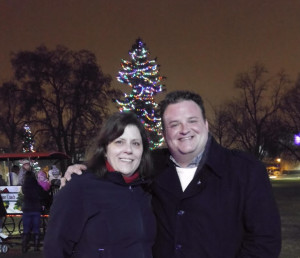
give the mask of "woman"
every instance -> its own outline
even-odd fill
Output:
[[[29,248],[28,244],[31,238],[30,234],[32,231],[34,238],[34,251],[39,251],[39,244],[40,222],[40,218],[42,210],[45,192],[38,182],[36,178],[35,174],[31,169],[29,162],[28,163],[28,167],[26,170],[24,177],[24,181],[22,187],[22,191],[24,196],[23,201],[22,207],[23,215],[22,217],[23,221],[23,230],[22,251],[23,253],[27,252],[28,248]]]
[[[150,195],[146,190],[151,169],[150,153],[145,129],[133,113],[116,113],[105,123],[94,145],[88,152],[86,157],[87,171],[81,176],[75,176],[56,196],[50,212],[50,218],[44,244],[44,254],[46,258],[75,257],[102,258],[152,258],[151,251],[155,235],[155,219],[151,209]]]

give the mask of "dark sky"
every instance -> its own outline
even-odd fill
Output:
[[[48,48],[53,49],[59,44],[63,45],[72,50],[87,49],[96,54],[98,62],[104,72],[110,74],[115,78],[120,67],[120,58],[129,59],[128,51],[139,35],[147,45],[153,58],[157,57],[161,68],[161,74],[168,77],[166,84],[168,90],[183,89],[193,90],[201,94],[205,100],[215,104],[221,103],[233,96],[233,84],[237,74],[247,70],[257,62],[264,63],[272,75],[284,68],[294,81],[300,71],[300,0],[154,0],[150,1],[140,0],[0,0],[0,82],[7,80],[11,77],[10,52],[16,52],[20,50],[34,50],[38,45],[45,44]],[[114,79],[113,85],[121,85]]]

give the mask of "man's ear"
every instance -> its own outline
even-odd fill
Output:
[[[162,133],[164,140],[166,139],[165,132],[164,128],[163,130],[162,128]]]

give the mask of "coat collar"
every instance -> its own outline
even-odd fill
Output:
[[[222,171],[227,168],[226,155],[225,155],[228,151],[217,143],[215,139],[209,134],[208,140],[206,144],[205,150],[204,150],[202,158],[198,164],[197,173],[205,166],[207,166],[211,172],[218,176],[218,177],[222,177]],[[162,149],[154,150],[153,155],[155,170],[155,174],[160,174],[168,168],[166,167],[174,167],[174,163],[170,159],[170,153],[167,148]]]
[[[215,139],[211,136],[210,136],[208,141],[206,145],[205,151],[204,153],[202,166],[201,165],[197,168],[200,169],[204,166],[208,166],[213,173],[220,177],[223,175],[222,171],[226,169],[227,165],[226,162],[226,156],[228,155],[224,155],[227,151],[227,150],[218,144]]]

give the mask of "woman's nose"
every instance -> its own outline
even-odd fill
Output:
[[[126,144],[125,147],[125,152],[130,153],[132,153],[132,148],[131,144]]]

